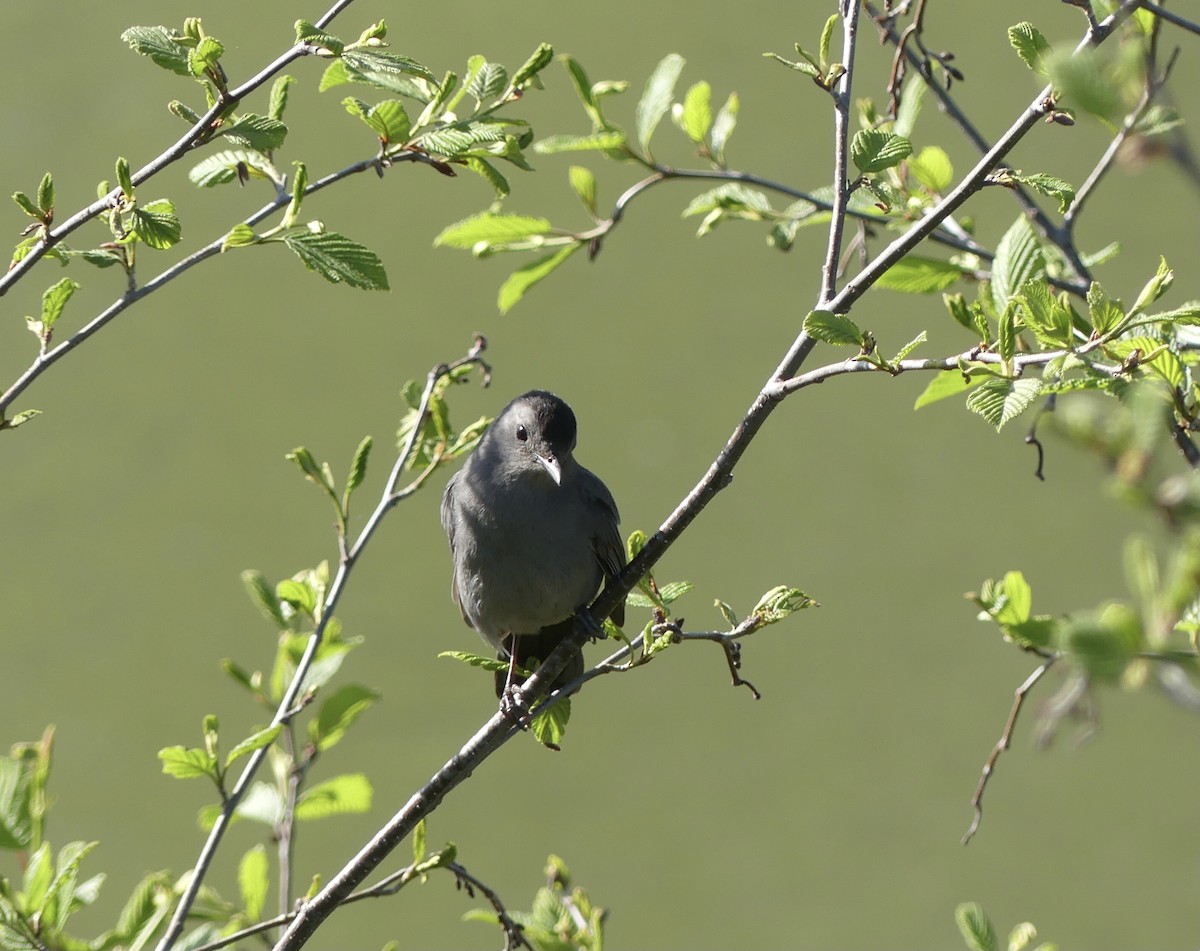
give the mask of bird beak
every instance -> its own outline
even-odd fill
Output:
[[[547,455],[535,454],[535,458],[546,470],[556,485],[561,485],[561,466],[558,460],[552,455]]]

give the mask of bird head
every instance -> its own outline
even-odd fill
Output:
[[[556,486],[561,485],[564,473],[573,463],[572,452],[576,442],[577,429],[575,417],[571,409],[563,400],[545,391],[533,390],[518,397],[502,410],[493,425],[493,436],[504,444],[500,450],[514,463],[515,470],[524,475],[535,473],[540,477],[548,476]]]

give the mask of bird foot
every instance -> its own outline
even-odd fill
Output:
[[[531,711],[526,701],[520,692],[519,685],[507,684],[501,693],[499,705],[499,712],[516,726],[523,730],[528,730],[532,719]]]
[[[589,640],[593,642],[605,639],[606,635],[602,627],[593,616],[587,607],[579,609],[576,613],[576,618],[582,625],[587,633]]]

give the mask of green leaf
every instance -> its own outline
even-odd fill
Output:
[[[915,410],[963,392],[977,385],[986,378],[981,376],[967,377],[960,369],[939,371],[930,381],[922,392],[917,398],[914,405]]]
[[[354,454],[348,476],[345,491],[347,497],[362,484],[366,474],[369,457],[373,442],[372,437],[368,436],[361,441]]]
[[[558,749],[565,733],[565,727],[570,718],[571,702],[569,698],[562,698],[549,706],[539,711],[533,718],[530,724],[530,731],[538,742],[551,749]]]
[[[434,239],[434,245],[469,250],[475,249],[479,245],[497,245],[549,234],[551,230],[551,223],[546,219],[515,215],[485,213],[470,217],[447,227]]]
[[[240,742],[227,754],[223,768],[228,769],[235,761],[259,749],[270,745],[278,736],[282,729],[282,724],[277,724],[256,732]]]
[[[863,333],[857,325],[846,316],[822,310],[814,310],[807,315],[803,324],[804,331],[810,336],[823,342],[835,345],[862,347],[864,339]]]
[[[438,658],[446,658],[453,659],[469,666],[480,668],[492,672],[506,672],[509,666],[508,662],[463,651],[443,651],[438,654]]]
[[[723,162],[725,147],[736,125],[740,104],[739,98],[734,91],[727,98],[713,122],[710,139],[711,151],[719,162]]]
[[[410,121],[402,102],[398,100],[386,100],[373,106],[352,97],[343,100],[343,104],[350,114],[356,115],[374,131],[385,144],[407,141],[411,130]]]
[[[124,157],[120,157],[116,160],[115,167],[115,175],[119,185],[124,195],[131,199],[134,197],[134,188],[131,177],[130,167],[128,161]]]
[[[188,60],[188,48],[176,40],[172,32],[161,26],[152,27],[136,26],[125,30],[120,37],[136,52],[150,57],[155,64],[183,76],[191,76]]]
[[[542,42],[521,67],[513,74],[510,84],[513,89],[523,89],[539,73],[552,62],[554,55],[553,46]]]
[[[238,223],[224,237],[221,248],[222,253],[231,248],[245,247],[258,243],[262,238],[248,225],[244,223]]]
[[[676,83],[685,63],[684,58],[673,52],[662,59],[648,80],[641,98],[635,109],[637,136],[643,150],[648,156],[650,140],[658,124],[670,108]]]
[[[242,572],[241,577],[244,585],[252,600],[259,608],[264,617],[273,622],[281,629],[285,628],[287,624],[274,589],[260,571],[249,569]]]
[[[819,42],[819,62],[823,70],[826,69],[830,63],[829,55],[833,34],[840,17],[835,13],[829,17],[824,25]]]
[[[927,146],[908,160],[907,167],[920,184],[931,192],[939,194],[947,190],[953,182],[953,166],[946,152],[938,146]],[[906,90],[906,97],[910,91]]]
[[[1065,305],[1052,294],[1049,285],[1039,279],[1030,279],[1021,289],[1015,299],[1022,307],[1026,324],[1040,342],[1049,346],[1069,346],[1072,341],[1072,315]]]
[[[851,143],[851,158],[860,171],[866,174],[875,173],[895,166],[913,152],[911,142],[906,137],[874,129],[864,129],[856,133]]]
[[[538,259],[512,273],[501,286],[498,295],[498,308],[502,314],[507,313],[529,290],[562,264],[582,246],[582,242],[574,242],[551,254]]]
[[[764,626],[777,623],[795,612],[813,606],[817,606],[817,602],[798,588],[782,585],[771,589],[762,595],[750,614],[758,616]]]
[[[1027,281],[1042,274],[1045,266],[1044,254],[1040,242],[1027,217],[1021,214],[1002,237],[997,246],[992,268],[991,290],[994,308],[997,313],[1002,313],[1013,296]]]
[[[455,158],[480,144],[503,142],[508,137],[502,129],[494,124],[478,122],[472,122],[464,125],[448,126],[421,134],[415,141],[428,151],[450,158]]]
[[[427,828],[426,821],[423,817],[417,824],[413,831],[412,845],[413,865],[418,865],[425,859],[427,848]]]
[[[992,377],[984,382],[968,396],[966,406],[972,411],[982,416],[999,431],[1005,424],[1028,408],[1037,397],[1041,388],[1040,380],[1033,379],[1021,379],[1011,380]]]
[[[164,774],[183,779],[201,777],[217,778],[217,765],[215,757],[206,751],[198,748],[186,748],[180,745],[162,748],[158,753],[158,757],[162,763]]]
[[[1155,302],[1170,289],[1174,281],[1174,272],[1167,264],[1165,258],[1160,257],[1160,261],[1155,275],[1143,288],[1128,315],[1133,316],[1142,312],[1151,304]]]
[[[55,200],[55,190],[52,176],[50,172],[46,172],[40,182],[38,187],[37,196],[37,203],[38,207],[43,214],[47,214],[52,211]]]
[[[928,85],[922,82],[905,84],[900,103],[891,131],[910,139],[922,108],[923,102]]]
[[[319,751],[327,750],[342,739],[346,731],[362,713],[366,711],[381,696],[376,692],[357,684],[347,684],[339,688],[322,703],[317,717],[309,722],[309,738]]]
[[[284,234],[283,241],[300,259],[308,269],[314,271],[331,283],[344,283],[349,286],[367,290],[389,290],[389,284],[382,262],[374,252],[362,245],[338,233],[330,231],[320,232],[303,231]]]
[[[585,135],[572,135],[566,134],[552,135],[538,140],[533,147],[534,151],[540,154],[554,154],[573,151],[605,151],[622,148],[626,142],[625,132],[618,130],[608,130]]]
[[[240,180],[239,176],[254,177],[265,179],[277,185],[282,184],[283,177],[270,160],[262,154],[252,150],[224,150],[207,157],[193,167],[188,174],[189,179],[198,187],[208,187]]]
[[[336,55],[343,51],[344,44],[341,40],[319,28],[308,20],[300,19],[295,22],[296,42],[324,49]]]
[[[1089,308],[1089,316],[1095,332],[1101,336],[1105,336],[1117,328],[1125,318],[1125,313],[1120,301],[1110,298],[1099,283],[1093,281],[1087,292],[1087,301]]]
[[[1177,308],[1144,316],[1136,322],[1139,324],[1163,322],[1191,326],[1200,325],[1200,300],[1193,300],[1186,303]]]
[[[289,87],[295,82],[295,78],[286,74],[277,78],[273,84],[270,93],[268,113],[268,117],[277,121],[282,121],[288,102]]]
[[[44,292],[42,298],[41,321],[43,331],[48,330],[61,315],[67,302],[80,285],[76,282],[68,278],[63,278]]]
[[[482,158],[472,156],[465,159],[467,168],[477,174],[490,184],[498,200],[507,196],[510,192],[509,182],[495,167]]]
[[[763,57],[773,59],[791,69],[802,73],[816,79],[821,77],[821,70],[815,65],[807,60],[793,61],[773,52],[764,52]]]
[[[711,99],[711,88],[707,82],[701,80],[689,88],[683,101],[680,124],[686,135],[697,144],[703,143],[712,124]]]
[[[1045,55],[1050,51],[1050,45],[1042,34],[1029,22],[1019,22],[1008,29],[1008,36],[1010,44],[1029,68],[1039,75],[1045,76],[1047,72],[1044,62]]]
[[[283,122],[269,117],[255,114],[248,114],[238,118],[233,124],[221,129],[219,134],[247,148],[262,152],[270,152],[280,147],[285,140],[289,128]]]
[[[508,88],[508,77],[507,72],[501,64],[484,61],[469,77],[464,87],[465,92],[475,98],[481,108],[486,101],[496,98]]]
[[[302,821],[324,818],[332,815],[365,813],[370,810],[372,795],[372,786],[364,774],[345,774],[315,785],[301,794],[296,804],[295,819]]]
[[[133,231],[141,241],[150,247],[161,250],[168,249],[181,239],[181,224],[174,212],[174,205],[169,200],[161,199],[146,204],[133,210],[132,217]]]
[[[1057,92],[1073,106],[1113,123],[1126,110],[1122,90],[1123,83],[1118,65],[1094,48],[1073,49],[1061,48],[1051,51],[1043,60],[1047,73]]]
[[[997,939],[991,923],[981,906],[976,902],[961,903],[955,910],[955,919],[964,940],[971,951],[997,951]]]
[[[940,292],[970,273],[948,261],[909,254],[886,271],[876,283],[877,287],[908,293],[926,294]]]
[[[12,196],[13,200],[23,212],[29,216],[38,220],[42,220],[43,216],[34,202],[23,191],[15,191]]]
[[[928,337],[926,331],[921,331],[918,335],[902,347],[890,361],[893,364],[898,364],[903,360],[921,344],[927,342]]]
[[[35,417],[41,415],[41,411],[36,409],[28,409],[17,413],[9,419],[4,419],[0,418],[0,430],[9,429],[14,429],[26,423]]]
[[[572,188],[579,197],[589,212],[595,216],[597,212],[597,191],[595,178],[590,169],[582,166],[570,166],[568,171],[569,179]]]
[[[1010,177],[1015,181],[1026,185],[1043,195],[1055,199],[1058,203],[1058,211],[1064,214],[1074,201],[1075,195],[1075,189],[1069,183],[1059,178],[1042,173],[1024,174],[1017,172],[1013,172]]]
[[[223,45],[212,36],[204,36],[193,47],[188,50],[188,65],[189,71],[193,76],[202,77],[210,70],[214,69],[225,51]]]
[[[261,919],[269,887],[269,861],[263,844],[257,844],[244,853],[238,867],[238,885],[245,915],[253,923]]]
[[[411,76],[429,83],[436,83],[436,77],[426,66],[408,57],[377,49],[345,50],[340,60],[352,80],[408,95],[413,91]]]
[[[659,596],[663,605],[669,605],[691,591],[694,587],[693,583],[688,581],[680,581],[678,582],[672,582],[662,585],[659,591]]]
[[[696,195],[681,213],[681,218],[708,213],[718,208],[734,217],[740,217],[752,220],[762,220],[771,210],[769,199],[762,192],[737,182],[729,182]]]

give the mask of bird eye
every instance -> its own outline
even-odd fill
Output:
[[[518,425],[516,432],[516,436],[518,440],[523,442],[528,439],[528,431],[524,425]]]

